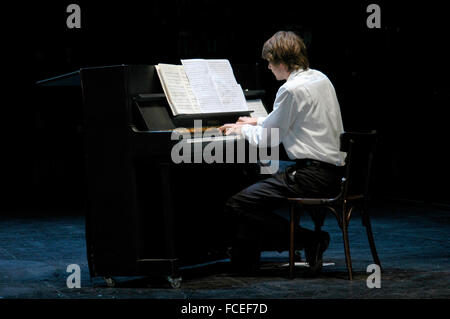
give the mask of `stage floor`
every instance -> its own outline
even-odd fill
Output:
[[[249,298],[270,299],[325,298],[450,298],[450,209],[428,205],[407,203],[378,203],[372,207],[372,223],[376,244],[383,268],[381,276],[381,288],[368,288],[367,279],[370,274],[366,272],[367,266],[373,263],[364,229],[357,213],[352,217],[349,229],[354,275],[354,281],[348,281],[341,233],[333,216],[328,214],[323,229],[330,233],[331,243],[324,255],[324,262],[332,264],[324,267],[322,273],[317,278],[308,278],[304,276],[306,268],[301,266],[297,267],[297,278],[288,280],[286,264],[288,260],[287,252],[263,252],[262,257],[262,271],[256,276],[232,276],[228,273],[229,260],[223,260],[213,264],[182,270],[183,279],[180,289],[173,289],[164,278],[118,277],[114,288],[108,287],[102,278],[90,278],[87,264],[83,214],[66,212],[6,214],[0,215],[0,299],[70,299],[74,298],[91,299],[126,299],[130,298],[171,299]],[[66,272],[68,264],[78,264],[81,269],[81,288],[68,288],[65,281],[70,274]],[[302,217],[303,227],[312,228],[313,224],[307,215]]]

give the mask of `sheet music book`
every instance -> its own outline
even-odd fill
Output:
[[[181,60],[182,65],[163,64],[157,64],[156,69],[173,115],[226,112],[248,111],[247,103],[241,87],[236,81],[229,61],[225,59],[213,59],[209,60],[201,59],[190,59],[188,60]]]

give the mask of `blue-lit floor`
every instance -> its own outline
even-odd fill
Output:
[[[331,243],[324,255],[324,262],[333,264],[324,268],[317,278],[307,278],[303,276],[305,267],[298,267],[297,276],[294,280],[287,279],[287,268],[282,266],[287,262],[287,253],[267,252],[262,253],[262,269],[260,275],[249,277],[230,276],[228,272],[228,260],[205,266],[184,269],[181,288],[173,289],[165,280],[156,278],[116,278],[116,287],[109,288],[101,277],[90,280],[86,257],[84,231],[84,217],[80,214],[51,214],[47,216],[29,214],[0,216],[0,298],[52,298],[170,298],[366,298],[450,298],[450,210],[441,208],[421,205],[377,203],[372,210],[372,224],[377,248],[383,267],[381,278],[381,288],[368,289],[366,268],[372,261],[365,232],[357,213],[352,217],[349,230],[354,273],[354,281],[348,281],[341,234],[333,215],[328,215],[323,229],[330,233]],[[67,289],[66,280],[69,275],[66,271],[68,264],[78,264],[81,268],[81,288]],[[313,227],[309,217],[304,216],[301,223],[306,227]]]

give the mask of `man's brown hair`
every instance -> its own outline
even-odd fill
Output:
[[[291,31],[280,31],[276,33],[269,39],[265,42],[262,51],[262,58],[275,64],[283,63],[287,66],[289,71],[297,70],[301,68],[305,70],[309,68],[309,60],[308,62],[306,47],[303,41],[298,35]]]

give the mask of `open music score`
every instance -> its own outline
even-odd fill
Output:
[[[236,81],[229,61],[225,59],[203,60],[205,59],[192,59],[188,60],[181,60],[182,65],[162,64],[157,64],[156,69],[173,115],[229,112],[248,111],[248,108],[242,88]]]

